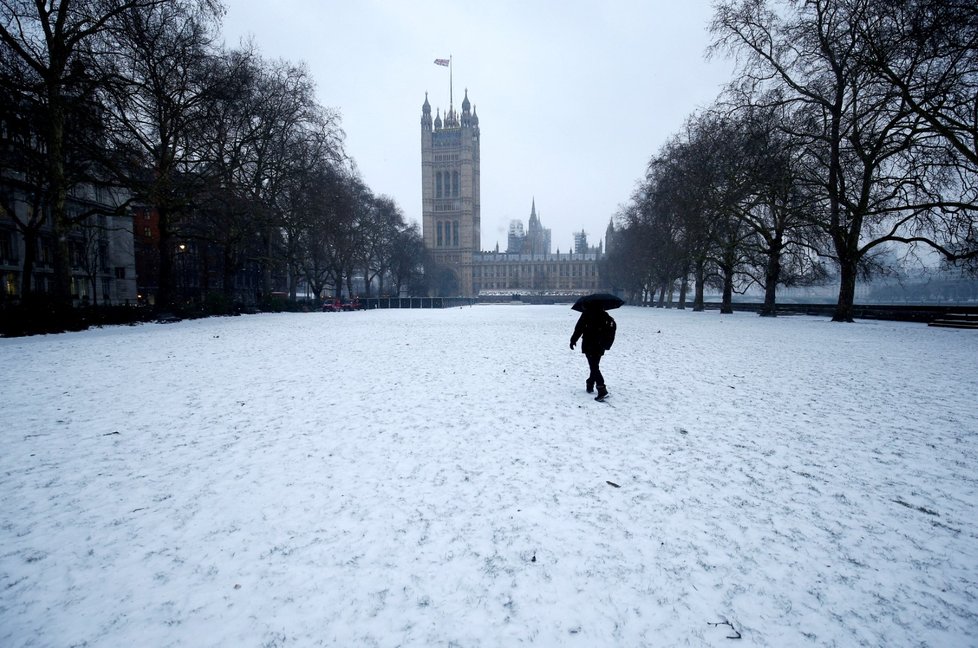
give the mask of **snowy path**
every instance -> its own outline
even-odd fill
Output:
[[[749,646],[974,646],[978,640],[978,334],[888,321],[838,325],[813,317],[779,318],[625,308],[615,312],[620,335],[602,367],[613,395],[609,405],[593,402],[583,389],[587,363],[566,345],[577,314],[564,307],[482,306],[448,310],[259,315],[0,341],[0,448],[0,646],[511,646],[729,646],[733,631]]]

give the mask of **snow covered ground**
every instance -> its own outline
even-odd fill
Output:
[[[567,345],[577,315],[565,307],[497,305],[438,310],[256,315],[0,340],[0,646],[20,646],[976,646],[978,637],[978,332],[888,322],[831,323],[822,318],[727,315],[633,308],[617,310],[618,340],[602,365],[613,398],[601,405],[584,392],[587,362]]]

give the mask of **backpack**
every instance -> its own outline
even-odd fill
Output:
[[[614,319],[605,312],[598,328],[598,340],[601,346],[605,350],[610,350],[615,340],[616,328],[616,323]]]

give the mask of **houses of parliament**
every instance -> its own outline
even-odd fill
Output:
[[[588,247],[585,232],[575,235],[574,251],[551,253],[550,229],[544,228],[533,200],[527,228],[518,220],[511,222],[506,250],[483,251],[481,247],[480,150],[479,118],[466,93],[459,114],[451,104],[443,116],[438,109],[434,115],[426,93],[421,117],[422,187],[422,224],[424,244],[435,267],[436,277],[432,289],[436,296],[454,296],[473,297],[496,294],[584,294],[608,289],[601,279],[600,262],[604,256],[602,246]],[[606,247],[614,233],[613,226],[609,223],[605,240]]]

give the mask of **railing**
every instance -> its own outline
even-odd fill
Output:
[[[852,316],[856,319],[869,319],[928,323],[935,319],[951,313],[978,313],[978,306],[948,305],[918,305],[854,304]],[[810,304],[778,303],[775,311],[779,315],[793,315],[832,316],[836,308],[836,304]],[[731,307],[735,311],[757,312],[761,310],[763,303],[742,303],[734,302]],[[708,310],[718,310],[722,305],[717,302],[705,302],[704,307]],[[687,300],[685,308],[690,311],[693,302]],[[671,306],[665,306],[676,308],[676,303]]]
[[[366,310],[377,309],[399,309],[450,308],[477,303],[477,299],[454,297],[408,297],[404,298],[360,298],[361,307]]]

